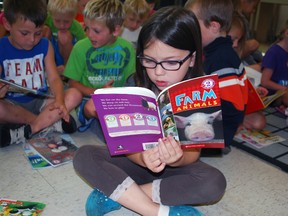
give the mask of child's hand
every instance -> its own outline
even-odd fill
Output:
[[[114,80],[110,80],[104,84],[103,87],[104,88],[111,88],[114,82]]]
[[[9,85],[4,83],[0,82],[0,98],[4,98],[9,88]]]
[[[65,102],[60,102],[56,100],[55,101],[55,102],[50,104],[49,106],[49,110],[52,111],[56,109],[58,110],[58,115],[67,122],[69,122],[69,113],[64,103]]]
[[[259,88],[258,86],[256,90],[260,97],[264,97],[268,94],[268,90],[266,88],[259,86]]]
[[[154,147],[154,148],[147,150],[143,151],[142,153],[142,157],[143,161],[148,169],[149,169],[153,172],[158,173],[162,171],[165,168],[166,164],[162,162],[161,161],[159,157],[159,151],[158,147]]]
[[[168,165],[172,164],[178,161],[182,158],[183,154],[183,150],[182,150],[179,142],[175,141],[175,140],[171,135],[167,135],[169,136],[161,139],[160,138],[158,144],[160,161],[161,159],[162,163],[164,163]]]

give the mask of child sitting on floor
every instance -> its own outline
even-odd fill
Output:
[[[0,39],[0,72],[1,78],[6,80],[37,91],[46,93],[50,90],[54,97],[50,98],[46,97],[14,92],[7,92],[8,85],[1,84],[5,91],[1,91],[0,108],[0,122],[5,125],[1,128],[0,141],[1,147],[24,141],[39,132],[45,130],[70,133],[74,133],[77,129],[75,119],[68,113],[81,102],[82,96],[80,92],[76,89],[71,88],[64,92],[62,82],[56,68],[53,52],[53,48],[48,39],[42,37],[42,33],[45,20],[47,16],[47,6],[43,1],[35,0],[23,0],[19,1],[11,0],[4,0],[4,16],[3,20],[5,28],[9,31],[9,35]],[[15,129],[15,124],[22,126]]]
[[[150,10],[150,8],[146,1],[147,0],[125,0],[124,5],[125,17],[123,25],[123,28],[120,36],[134,44],[135,49],[136,47],[139,33],[142,25],[148,17]]]

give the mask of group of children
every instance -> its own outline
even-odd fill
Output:
[[[188,0],[183,7],[168,6],[152,12],[149,1],[139,1],[127,0],[123,3],[119,0],[92,0],[88,1],[64,0],[51,0],[47,2],[36,0],[4,0],[4,12],[3,25],[9,34],[0,39],[0,73],[2,78],[36,90],[53,94],[52,98],[8,92],[9,86],[0,81],[0,115],[1,131],[0,137],[1,147],[31,138],[34,134],[45,131],[54,131],[70,133],[77,131],[77,124],[70,113],[75,108],[81,125],[78,130],[84,131],[97,120],[97,113],[90,95],[98,88],[105,88],[129,85],[147,87],[157,94],[166,87],[187,79],[208,74],[218,74],[222,108],[222,112],[226,152],[230,152],[230,145],[235,134],[245,119],[245,108],[248,101],[247,77],[244,66],[236,49],[234,37],[229,32],[233,17],[234,6],[231,0]],[[86,201],[86,215],[103,215],[123,206],[142,215],[203,215],[200,211],[191,206],[215,203],[223,197],[226,187],[226,179],[219,170],[199,160],[201,152],[198,148],[185,150],[170,136],[158,140],[158,147],[138,153],[116,157],[112,157],[105,146],[97,145],[86,145],[79,148],[73,160],[75,171],[94,189]],[[282,64],[285,59],[287,72],[288,29],[283,30],[282,39],[267,52],[267,61],[263,58],[263,66],[262,84],[270,89],[285,88],[280,84],[288,82],[288,74],[280,79],[278,64],[274,62],[275,55],[281,54],[282,58],[276,57]],[[155,63],[155,68],[148,67],[140,60],[144,58]],[[96,133],[101,132],[100,125],[96,124],[97,128],[92,128]],[[277,83],[265,82],[267,78],[272,79]],[[78,12],[77,3],[83,5]],[[287,95],[282,102],[287,105]],[[237,40],[243,38],[244,32]],[[172,69],[167,68],[171,63]]]

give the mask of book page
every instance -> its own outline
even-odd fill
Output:
[[[288,90],[278,90],[275,94],[267,96],[263,98],[262,99],[263,103],[265,106],[266,107],[268,106],[274,101],[278,98],[285,94],[287,91]]]
[[[102,128],[105,138],[108,147],[111,155],[124,154],[135,152],[139,152],[149,148],[153,147],[158,143],[158,139],[162,136],[162,131],[161,124],[159,120],[159,117],[155,94],[151,91],[145,88],[135,87],[120,87],[116,88],[102,89],[96,90],[92,97]]]
[[[162,91],[158,98],[163,128],[165,128],[164,124],[174,124],[174,127],[168,127],[173,129],[172,130],[164,131],[165,135],[169,134],[173,135],[175,139],[181,142],[183,148],[223,148],[224,146],[223,126],[220,96],[218,80],[218,75],[208,75],[184,81],[170,87]]]

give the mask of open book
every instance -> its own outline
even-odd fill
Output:
[[[54,132],[49,134],[44,137],[38,137],[32,138],[27,141],[26,145],[30,145],[30,147],[34,150],[36,150],[32,152],[36,153],[37,152],[39,157],[40,156],[52,166],[55,167],[71,162],[78,148],[74,142],[70,135]]]
[[[153,92],[148,89],[139,87],[121,87],[97,89],[92,96],[93,101],[100,121],[107,145],[111,155],[125,154],[134,152],[138,152],[155,147],[158,143],[158,139],[170,134],[181,143],[183,148],[224,148],[224,143],[221,105],[219,93],[218,75],[208,75],[184,81],[171,86],[163,90],[157,97]]]
[[[7,85],[9,85],[9,90],[7,91],[12,92],[26,94],[32,94],[40,96],[50,97],[54,97],[53,95],[45,92],[34,90],[36,89],[31,89],[17,84],[0,78],[0,82],[2,82],[6,84]]]
[[[248,102],[246,106],[246,114],[252,113],[258,111],[267,107],[274,101],[286,93],[286,90],[279,90],[275,93],[272,95],[266,96],[262,98],[261,98],[257,92],[256,88],[253,85],[249,79],[248,82],[248,92],[249,90],[248,97]]]
[[[278,135],[276,135],[267,130],[251,130],[244,128],[242,128],[235,136],[235,138],[237,138],[257,148],[260,148],[265,147],[272,144],[280,142],[287,140],[286,139]]]

